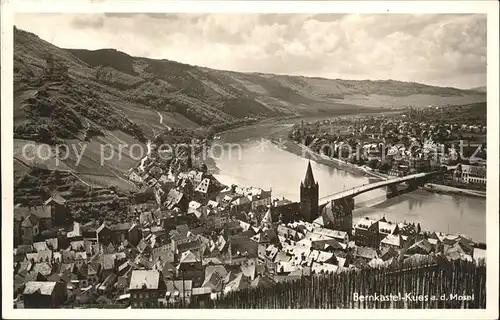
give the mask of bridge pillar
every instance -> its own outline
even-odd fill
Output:
[[[412,191],[417,189],[419,185],[423,183],[422,178],[422,180],[412,179],[414,180],[410,180],[406,183],[408,183],[408,191]]]
[[[391,198],[397,196],[399,194],[399,190],[398,189],[397,184],[389,184],[391,185],[387,185],[386,190],[386,194],[387,198]]]

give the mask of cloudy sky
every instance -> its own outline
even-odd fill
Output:
[[[248,72],[260,72],[348,79],[390,79],[421,82],[435,85],[467,88],[486,85],[486,16],[477,14],[465,15],[438,15],[368,14],[358,15],[326,14],[107,14],[16,14],[15,25],[19,28],[32,32],[60,47],[93,49],[114,48],[132,55],[173,60],[212,68]]]

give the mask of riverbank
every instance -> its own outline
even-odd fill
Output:
[[[341,169],[353,174],[360,175],[370,176],[372,178],[380,180],[385,180],[389,178],[389,176],[376,172],[370,170],[370,169],[347,162],[340,159],[334,158],[329,157],[325,155],[319,154],[303,144],[287,139],[284,142],[280,136],[281,140],[272,139],[271,141],[278,147],[282,148],[287,151],[295,154],[309,159],[322,164],[333,166],[336,168]]]
[[[462,189],[438,184],[428,183],[421,187],[420,188],[420,189],[436,193],[447,194],[457,194],[477,197],[484,198],[486,198],[486,192],[484,191],[480,191],[468,189]]]
[[[391,178],[390,176],[379,172],[377,172],[363,166],[359,166],[336,158],[332,158],[318,153],[309,148],[303,144],[297,143],[288,139],[284,144],[287,147],[286,150],[300,156],[308,158],[316,162],[327,165],[332,165],[337,168],[343,169],[350,173],[363,174],[379,180],[386,180]],[[477,190],[457,188],[439,184],[428,183],[418,188],[426,191],[443,194],[454,194],[486,198],[486,192]],[[273,140],[274,145],[283,145],[284,142]],[[292,144],[296,144],[299,148],[292,147]]]

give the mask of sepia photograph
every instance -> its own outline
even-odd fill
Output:
[[[447,5],[443,12],[422,12],[386,9],[356,12],[361,3],[351,2],[351,10],[308,10],[306,2],[290,12],[282,2],[273,9],[239,11],[235,2],[229,11],[207,10],[209,1],[194,11],[180,4],[169,11],[137,2],[120,11],[120,5],[103,2],[59,10],[58,2],[49,0],[43,9],[10,6],[8,15],[2,13],[2,241],[4,249],[4,307],[34,318],[75,315],[83,318],[92,309],[94,317],[121,316],[172,318],[176,313],[154,313],[163,308],[192,317],[201,318],[234,309],[234,318],[264,315],[336,317],[336,310],[313,313],[315,309],[419,309],[423,312],[438,309],[476,309],[476,317],[498,317],[498,60],[498,21],[498,3],[485,1],[479,7]],[[54,309],[36,314],[38,309]]]

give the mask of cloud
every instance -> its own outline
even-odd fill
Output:
[[[139,14],[108,13],[76,15],[63,13],[55,18],[40,14],[25,14],[16,16],[16,25],[20,28],[33,32],[61,47],[97,49],[102,48],[115,48],[132,55],[169,59],[191,64],[221,69],[250,72],[262,72],[350,79],[396,79],[404,81],[415,81],[446,86],[472,87],[486,85],[486,15],[472,14],[428,14],[422,15],[394,14],[359,15],[351,14],[185,14],[143,13]]]
[[[84,28],[98,29],[102,28],[104,25],[104,18],[100,16],[91,16],[86,18],[82,17],[74,17],[76,18],[71,21],[71,26],[77,29],[86,29]]]

